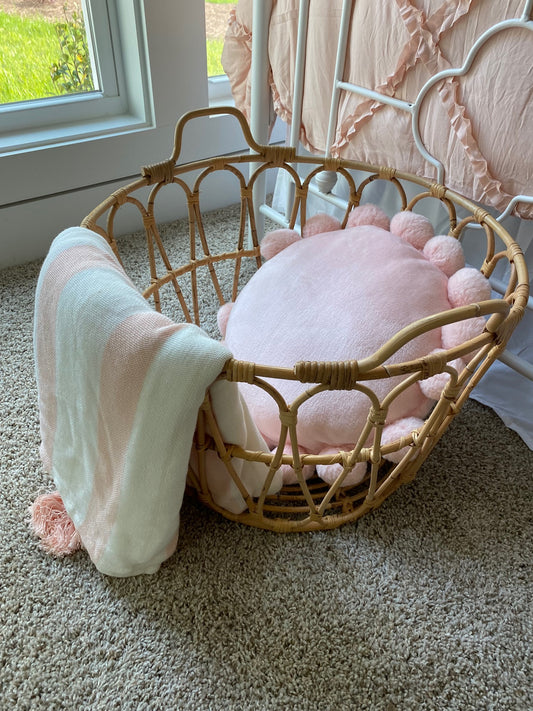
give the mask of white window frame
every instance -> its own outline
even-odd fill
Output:
[[[0,105],[0,156],[78,138],[85,138],[91,135],[100,135],[110,130],[131,130],[152,124],[151,105],[141,98],[149,95],[149,85],[147,81],[147,59],[143,33],[143,26],[139,0],[126,3],[121,0],[83,0],[83,9],[96,87],[95,91]]]
[[[229,105],[234,106],[234,101],[231,92],[230,82],[226,75],[217,75],[219,76],[208,77],[208,85],[209,105],[214,106]]]

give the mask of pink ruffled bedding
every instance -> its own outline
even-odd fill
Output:
[[[420,136],[429,153],[444,163],[446,185],[469,198],[502,211],[514,195],[533,194],[533,33],[522,27],[503,30],[484,43],[466,77],[450,77],[436,84],[426,96],[420,112]],[[354,3],[344,80],[413,103],[423,85],[437,72],[461,66],[477,38],[497,22],[522,16],[524,0],[398,0],[394,1],[359,0]],[[415,145],[409,113],[348,92],[341,93],[332,155],[392,167],[435,180],[436,169],[422,157]],[[315,0],[310,3],[301,132],[301,143],[313,153],[325,153],[330,101],[342,0]],[[290,124],[299,4],[297,0],[274,0],[269,29],[270,88],[277,115]],[[250,91],[252,0],[241,0],[230,17],[223,54],[223,66],[229,78],[237,107],[250,116]],[[518,211],[521,217],[533,217],[533,208],[522,205]]]

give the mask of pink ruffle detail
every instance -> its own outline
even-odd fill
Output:
[[[396,64],[386,76],[369,85],[379,93],[412,101],[420,87],[412,86],[409,97],[405,94],[409,73],[418,65],[423,65],[430,76],[453,67],[441,48],[441,39],[467,16],[476,5],[475,0],[444,0],[431,12],[417,8],[413,0],[396,0],[398,19],[408,36],[403,46],[399,45]],[[474,200],[502,210],[506,208],[512,196],[498,178],[492,175],[487,161],[481,152],[465,109],[460,102],[460,82],[455,78],[450,77],[436,88],[450,122],[450,136],[454,135],[463,147],[467,186],[454,183],[452,174],[447,179],[448,186]],[[240,57],[234,56],[235,65],[227,68],[236,104],[249,118],[250,102],[251,37],[249,28],[242,21],[242,13],[251,8],[251,3],[244,3],[237,16],[234,9],[230,17],[225,52],[229,56],[234,43],[242,42],[247,47]],[[351,145],[358,134],[385,105],[372,99],[363,99],[353,106],[354,99],[341,99],[339,112],[337,133],[330,149],[333,156],[353,158],[349,153],[365,147],[365,131],[361,136],[361,142],[354,149]],[[405,165],[398,166],[395,155],[379,156],[379,164],[401,168],[430,179],[435,179],[434,168],[418,154],[413,141],[404,155]],[[283,102],[277,85],[281,88],[287,77],[276,75],[269,66],[269,83],[275,112],[288,124],[292,123],[290,96],[284,95]],[[304,116],[300,131],[300,141],[307,150],[315,154],[324,153],[328,147],[313,138],[313,118]],[[523,204],[514,209],[514,214],[527,218],[533,217],[533,207]],[[287,29],[288,35],[292,38],[292,30]],[[435,156],[445,161],[446,156]],[[405,137],[406,145],[410,137]]]
[[[281,96],[274,79],[271,67],[269,70],[269,82],[274,110],[276,115],[287,125],[292,125],[292,108],[287,107],[282,101]],[[299,141],[306,150],[313,154],[322,154],[326,149],[322,146],[316,146],[310,142],[306,131],[305,124],[301,123]],[[272,128],[273,122],[271,122],[270,129]]]
[[[31,517],[30,522],[30,527],[36,536],[41,539],[40,545],[47,552],[60,557],[72,554],[79,549],[83,547],[81,538],[66,510],[61,495],[57,492],[40,495],[29,508]]]
[[[251,43],[252,39],[252,34],[250,29],[241,21],[237,17],[236,10],[235,8],[231,8],[227,22],[228,30],[234,37],[247,42]]]
[[[408,71],[421,60],[432,74],[449,67],[449,63],[444,67],[438,65],[442,57],[438,43],[443,33],[451,28],[469,10],[473,0],[463,0],[458,3],[453,0],[444,3],[427,19],[425,13],[414,7],[409,0],[397,0],[400,14],[410,38],[401,52],[394,72],[388,76],[374,90],[389,96],[395,96],[397,90],[403,82]],[[354,113],[343,121],[339,129],[338,135],[332,147],[332,154],[339,157],[341,148],[350,142],[354,134],[363,127],[384,104],[369,99],[360,103]]]
[[[251,94],[250,79],[252,50],[251,52],[252,35],[250,30],[241,16],[237,16],[236,8],[232,8],[229,15],[227,28],[221,58],[223,68],[229,79],[232,93],[236,107],[242,111],[246,118],[250,120],[251,100]]]
[[[512,196],[503,190],[502,183],[491,175],[487,161],[481,152],[473,133],[472,124],[460,99],[460,85],[456,78],[450,78],[443,82],[438,91],[449,118],[451,127],[464,149],[475,178],[478,182],[482,193],[477,197],[478,201],[495,207],[499,210],[504,210]]]

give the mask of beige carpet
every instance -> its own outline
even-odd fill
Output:
[[[393,495],[380,509],[355,524],[325,533],[280,535],[235,525],[188,499],[183,505],[181,533],[177,552],[155,576],[113,580],[98,574],[83,551],[64,561],[46,556],[28,531],[27,508],[37,493],[53,486],[40,468],[38,425],[32,351],[32,308],[39,263],[0,272],[1,305],[0,582],[0,709],[79,709],[294,710],[325,711],[344,709],[394,710],[529,711],[533,706],[532,614],[533,454],[489,409],[470,401],[424,467],[416,481]],[[221,236],[235,218],[234,209],[212,215]],[[131,239],[129,253],[134,264],[141,244]]]

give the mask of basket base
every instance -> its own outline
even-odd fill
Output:
[[[378,507],[402,484],[412,480],[413,476],[403,476],[391,479],[389,475],[394,465],[383,465],[376,487],[381,493],[377,496],[369,497],[369,475],[356,486],[342,488],[324,505],[324,501],[331,487],[325,482],[315,475],[306,482],[313,505],[313,511],[299,484],[285,485],[277,494],[266,497],[260,510],[258,499],[253,499],[253,507],[237,514],[228,511],[220,507],[208,496],[207,497],[194,486],[189,486],[186,492],[195,496],[205,505],[233,521],[279,533],[316,531],[333,529],[356,520],[370,511]],[[381,488],[386,481],[386,486]]]

